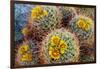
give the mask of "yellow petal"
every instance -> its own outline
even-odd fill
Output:
[[[29,34],[29,31],[27,27],[26,27],[22,29],[22,33],[25,35]]]
[[[87,22],[90,26],[93,22],[92,19],[88,19]]]
[[[29,50],[29,46],[27,45],[22,45],[21,47],[20,45],[19,52],[21,54]]]
[[[52,51],[50,49],[49,54],[50,55],[52,55]]]
[[[60,49],[60,53],[63,54],[65,53],[65,49]]]
[[[59,46],[62,50],[63,49],[67,48],[67,44],[62,40],[61,39]]]
[[[84,20],[80,19],[77,23],[78,27],[80,28],[84,28],[85,24]]]
[[[84,29],[87,30],[89,29],[89,26],[90,25],[86,24]]]
[[[46,11],[44,11],[44,15],[47,16],[48,14],[48,12]]]
[[[43,17],[47,15],[47,11],[45,10],[40,6],[36,6],[36,7],[32,9],[31,13],[31,17],[34,19],[41,19],[39,18]]]
[[[60,37],[58,36],[52,36],[51,41],[53,44],[58,45],[58,44],[60,41]]]
[[[22,55],[21,60],[22,61],[32,61],[32,54],[28,53],[24,53],[26,54]]]
[[[51,45],[49,48],[49,50],[53,50],[54,49]]]

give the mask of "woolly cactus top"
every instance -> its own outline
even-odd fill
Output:
[[[77,39],[73,36],[75,35],[73,35],[69,32],[63,29],[59,29],[61,30],[56,30],[52,32],[52,33],[48,35],[46,39],[48,39],[44,41],[45,43],[44,42],[45,46],[44,44],[46,51],[45,49],[46,56],[47,58],[45,59],[47,59],[49,63],[59,63],[66,62],[64,63],[68,62],[72,61],[70,62],[74,62],[78,61],[79,52],[79,48],[78,43],[79,42],[75,41]]]

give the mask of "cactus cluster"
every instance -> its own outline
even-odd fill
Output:
[[[15,13],[14,17],[15,23],[15,43],[16,41],[15,50],[16,51],[15,58],[15,66],[25,66],[41,64],[51,64],[64,63],[68,63],[87,62],[94,61],[95,57],[94,58],[95,49],[94,51],[95,46],[94,37],[94,26],[95,24],[93,19],[94,17],[93,15],[92,18],[86,14],[87,15],[78,14],[78,9],[82,10],[82,8],[65,6],[56,6],[42,5],[16,4],[15,5]],[[89,10],[90,11],[89,9],[85,10],[84,11],[84,12]],[[80,13],[84,13],[82,12],[80,11]],[[91,13],[90,14],[91,16]]]

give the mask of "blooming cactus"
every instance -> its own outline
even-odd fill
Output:
[[[73,36],[75,35],[73,35],[69,32],[63,29],[59,29],[61,30],[56,30],[50,33],[46,38],[47,39],[43,41],[43,45],[44,45],[46,50],[45,51],[45,55],[48,62],[49,63],[60,63],[65,62],[63,63],[73,62],[77,62],[79,58],[78,59],[79,54],[79,50],[78,41],[75,40],[77,39]]]
[[[25,41],[22,43],[17,45],[16,52],[16,56],[15,60],[16,62],[15,63],[17,67],[17,65],[20,66],[26,66],[30,65],[37,64],[39,61],[38,57],[35,57],[38,55],[38,50],[37,49],[39,48],[37,47],[36,46],[35,42],[34,42],[31,40],[27,41]],[[37,50],[37,51],[36,51],[36,50]]]
[[[74,18],[70,21],[69,26],[73,33],[74,32],[79,38],[80,39],[86,39],[90,37],[93,33],[94,32],[93,29],[94,23],[92,19],[82,16],[78,16]]]
[[[34,23],[37,25],[41,27],[41,29],[47,30],[50,29],[54,28],[55,26],[61,22],[61,15],[58,9],[56,8],[58,7],[52,6],[36,6],[36,7],[32,9],[31,14],[31,21],[30,19],[31,22],[30,23],[34,24]],[[37,23],[38,24],[36,24],[36,23]]]

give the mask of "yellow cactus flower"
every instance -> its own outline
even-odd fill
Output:
[[[52,36],[51,40],[52,44],[58,45],[60,41],[60,37],[55,35],[56,36]]]
[[[49,48],[50,51],[54,49],[53,48],[51,45]]]
[[[92,20],[90,19],[88,19],[86,25],[85,26],[85,30],[88,30],[92,24]]]
[[[52,58],[55,60],[60,58],[60,53],[58,49],[52,49],[54,50],[50,50],[49,53],[49,54],[51,57]]]
[[[29,32],[28,27],[27,29],[26,27],[22,29],[22,34],[26,35],[30,33]]]
[[[66,49],[67,49],[68,45],[62,40],[61,40],[59,45],[60,49],[60,53],[63,54],[64,54]]]
[[[19,47],[19,53],[22,54],[29,50],[29,46],[27,45],[23,45]]]
[[[47,11],[43,9],[44,8],[40,6],[36,6],[36,7],[32,9],[31,14],[32,19],[40,19],[40,18],[48,15],[48,12]]]
[[[90,27],[92,23],[92,20],[90,19],[87,20],[89,21],[86,21],[82,18],[80,18],[77,23],[77,26],[82,29],[84,30],[88,30]]]
[[[86,24],[84,28],[86,30],[88,30],[90,26],[89,24]]]
[[[61,54],[64,54],[66,49],[68,48],[68,47],[67,43],[58,36],[56,35],[55,35],[51,37],[51,44],[53,45],[49,46],[49,54],[51,58],[55,59],[55,60],[60,58]],[[54,46],[55,45],[57,46]]]
[[[63,54],[65,53],[65,49],[60,49],[60,53]]]
[[[67,44],[62,40],[61,39],[59,46],[59,47],[64,49],[67,48]]]
[[[26,53],[22,55],[21,60],[22,62],[27,61],[32,61],[32,53]]]
[[[79,19],[77,23],[78,27],[84,29],[85,27],[85,21],[83,19]]]
[[[89,18],[87,21],[87,23],[91,25],[93,23],[92,19]]]

